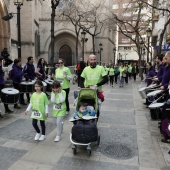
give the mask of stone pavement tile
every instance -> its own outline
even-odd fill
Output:
[[[136,115],[135,118],[135,120],[137,128],[141,129],[145,129],[147,132],[149,128],[148,126],[148,122],[145,116],[140,116]]]
[[[65,152],[66,148],[62,148],[58,149],[53,146],[40,144],[41,145],[39,145],[35,147],[31,150],[25,155],[20,159],[22,160],[32,162],[40,163],[41,164],[50,165],[50,166],[54,165],[63,154]]]
[[[1,137],[0,138],[0,146],[1,146],[9,140]]]
[[[127,114],[125,110],[125,112],[119,111],[119,109],[116,110],[118,111],[103,111],[104,116],[102,116],[102,117],[99,121],[100,123],[115,124],[131,125],[135,125],[134,112],[128,112]]]
[[[36,169],[43,170],[51,170],[52,168],[52,166],[47,165],[40,163],[31,162],[27,161],[20,160],[18,161],[11,166],[8,170],[38,170]]]
[[[33,147],[37,145],[37,143],[30,143],[22,141],[14,140],[9,140],[4,144],[1,146],[7,147],[19,149],[28,150],[32,149]]]
[[[136,170],[140,169],[136,166],[124,165],[119,165],[114,163],[99,161],[90,160],[86,160],[78,158],[71,158],[63,156],[57,163],[53,168],[52,170],[58,169],[67,170],[98,170],[104,170],[102,169],[113,170],[113,169],[116,170]]]
[[[19,119],[1,128],[0,129],[0,136],[4,138],[15,140],[19,140],[28,142],[33,143],[35,143],[34,139],[35,133],[35,131],[33,127],[32,126],[31,119],[27,120],[28,119]],[[46,133],[47,135],[55,128],[53,124],[50,122],[46,122]]]
[[[67,157],[76,158],[87,160],[99,161],[100,159],[101,153],[99,152],[93,151],[93,146],[92,149],[91,156],[89,157],[87,153],[86,147],[83,147],[77,146],[77,151],[76,155],[74,155],[72,150],[71,145],[70,146],[63,155],[63,156]]]
[[[167,167],[168,165],[170,169],[170,154],[167,153],[170,151],[170,144],[163,143],[159,140],[158,142],[159,144],[163,155],[166,163],[167,165]]]
[[[111,93],[107,95],[107,99],[118,99],[122,100],[122,97],[124,101],[124,99],[133,100],[133,95],[131,94],[123,93],[125,94],[119,93]]]
[[[20,159],[23,155],[27,153],[27,151],[25,150],[11,148],[5,147],[0,146],[0,169],[2,170],[6,170],[13,164]]]
[[[139,167],[139,170],[160,170],[162,169],[153,168],[143,167]]]

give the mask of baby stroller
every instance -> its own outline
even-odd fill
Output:
[[[87,152],[90,157],[91,153],[91,143],[96,141],[98,146],[100,143],[100,135],[98,135],[97,122],[97,117],[95,116],[84,116],[83,118],[77,119],[71,118],[70,121],[73,122],[72,132],[71,132],[70,136],[70,140],[72,144],[73,155],[74,154],[76,154],[77,150],[77,146],[87,146]],[[98,99],[96,91],[92,89],[88,88],[84,88],[80,90],[78,95],[76,109],[78,112],[78,104],[79,102],[83,102],[87,103],[87,107],[95,110],[97,114],[98,106]]]

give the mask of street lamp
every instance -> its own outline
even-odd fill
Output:
[[[115,58],[116,48],[113,49],[114,58],[113,61],[115,65]]]
[[[18,59],[21,59],[21,32],[20,17],[20,13],[21,5],[23,5],[23,0],[14,0],[13,2],[15,3],[13,4],[17,6],[17,20],[18,34],[18,45],[17,43],[18,49]]]
[[[100,66],[101,64],[101,51],[103,50],[102,45],[102,43],[99,44],[100,48]]]
[[[141,58],[142,60],[142,56],[143,52],[142,54],[143,44],[144,44],[143,40],[140,40],[139,42],[140,46],[140,50],[138,51],[140,51],[139,64],[140,68],[139,66],[139,75],[141,78],[142,81],[143,79],[143,70],[142,63]]]
[[[88,39],[86,37],[85,39],[86,33],[85,31],[84,31],[81,32],[81,36],[82,48],[82,58],[84,62],[84,47],[85,41],[86,43]]]
[[[54,63],[54,39],[55,41],[54,32],[54,26],[55,12],[56,8],[59,4],[60,0],[51,0],[51,6],[52,10],[51,19],[51,56],[50,63],[53,67]]]
[[[148,44],[147,55],[147,62],[149,62],[149,46],[150,38],[152,35],[152,31],[149,27],[146,31],[146,34],[148,39],[148,43],[147,46]]]

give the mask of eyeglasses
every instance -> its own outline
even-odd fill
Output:
[[[63,62],[58,62],[58,64],[63,64]]]

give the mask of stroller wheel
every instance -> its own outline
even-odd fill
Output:
[[[72,148],[74,156],[76,154],[77,150],[76,148]]]
[[[87,149],[88,156],[91,156],[91,149]]]
[[[98,135],[97,144],[99,147],[100,143],[100,135]]]

